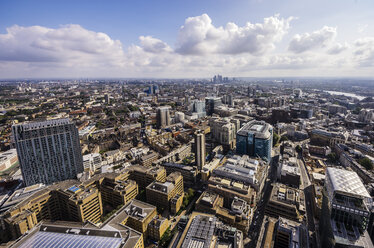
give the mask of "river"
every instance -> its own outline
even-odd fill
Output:
[[[366,98],[367,97],[363,96],[357,95],[353,93],[349,93],[336,91],[324,91],[332,95],[343,95],[348,97],[352,97],[356,98],[361,101],[362,100]]]

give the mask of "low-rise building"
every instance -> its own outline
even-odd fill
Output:
[[[305,203],[304,194],[301,190],[277,183],[278,184],[273,184],[273,188],[271,194],[270,199],[265,209],[265,214],[276,218],[281,217],[289,219],[295,221],[301,221],[305,213]]]
[[[148,225],[148,237],[156,241],[159,241],[167,229],[169,228],[170,224],[168,219],[159,216],[155,216],[152,220]]]
[[[170,210],[172,214],[176,214],[179,210],[182,204],[184,193],[183,178],[180,172],[174,172],[167,177],[165,182],[159,182],[155,181],[146,188],[146,192],[147,202],[148,202],[162,209],[166,209]]]

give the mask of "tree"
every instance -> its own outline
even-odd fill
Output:
[[[280,140],[281,142],[285,141],[289,141],[288,140],[287,136],[283,136],[285,135],[281,136]]]
[[[332,163],[336,162],[338,159],[336,154],[335,153],[331,153],[327,155],[328,161]]]
[[[371,170],[373,169],[373,164],[371,160],[369,158],[365,157],[363,159],[362,157],[359,161],[359,164],[363,166],[364,167],[366,168],[364,169]]]
[[[273,134],[273,146],[277,145],[280,139],[280,136],[278,134],[274,133]]]
[[[297,145],[295,149],[296,149],[297,152],[301,152],[302,151],[302,147],[299,145]]]

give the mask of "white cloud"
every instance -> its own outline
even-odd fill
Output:
[[[301,53],[306,51],[325,47],[330,43],[335,40],[336,34],[337,36],[337,32],[336,28],[332,27],[324,26],[322,29],[315,31],[311,33],[297,34],[293,37],[289,45],[289,51],[291,51],[295,53]]]
[[[327,53],[333,55],[339,54],[344,51],[348,49],[349,47],[348,43],[340,44],[341,43],[337,43],[335,44],[327,50]]]
[[[215,27],[207,13],[200,16],[192,17],[187,18],[184,25],[180,29],[177,42],[177,47],[176,51],[181,54],[190,54],[197,55],[212,54],[216,53],[221,54],[237,54],[248,53],[254,55],[261,55],[274,48],[274,43],[279,42],[289,29],[292,17],[287,19],[281,18],[277,15],[268,18],[264,18],[264,22],[252,24],[253,23],[247,22],[245,26],[239,27],[234,23],[230,22],[226,24],[226,27]]]
[[[7,29],[7,34],[0,34],[0,61],[42,62],[73,62],[89,64],[99,57],[101,58],[101,63],[119,63],[123,54],[121,42],[117,40],[113,40],[107,35],[103,33],[90,31],[85,29],[78,25],[68,25],[55,29],[48,28],[39,26],[23,27],[15,25]]]
[[[358,39],[354,42],[355,49],[354,47],[354,58],[357,62],[359,66],[364,67],[370,67],[374,66],[374,37],[368,37],[364,38]]]
[[[140,36],[139,38],[141,45],[146,52],[157,53],[168,52],[172,52],[172,49],[164,42],[156,38],[154,38],[151,36]]]
[[[363,38],[349,44],[344,42],[340,43],[335,42],[336,28],[326,27],[311,33],[293,36],[291,52],[282,50],[282,44],[276,49],[272,48],[287,35],[292,18],[283,19],[276,15],[265,19],[260,23],[248,23],[240,27],[233,23],[228,23],[223,27],[215,27],[208,15],[204,14],[200,16],[187,18],[184,24],[180,29],[174,49],[162,40],[146,35],[139,37],[139,43],[123,48],[121,42],[110,37],[104,33],[88,30],[78,25],[68,25],[53,29],[39,26],[24,27],[18,26],[13,26],[7,29],[5,34],[0,34],[0,77],[148,77],[206,77],[219,73],[229,76],[250,76],[305,75],[309,76],[328,75],[342,75],[343,72],[350,76],[355,75],[374,75],[370,67],[374,65],[374,38]]]

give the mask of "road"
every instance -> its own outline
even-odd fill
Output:
[[[272,189],[272,185],[271,185],[276,179],[276,166],[272,163],[275,163],[273,159],[270,165],[268,176],[265,185],[263,189],[263,194],[255,209],[255,213],[254,213],[252,222],[248,232],[248,237],[252,240],[247,244],[244,246],[247,248],[255,248],[257,244],[261,230],[262,225],[265,215],[265,208],[270,198],[271,191]],[[274,149],[275,151],[275,155],[279,155],[279,147],[278,149]]]
[[[318,234],[316,232],[314,214],[314,207],[313,209],[314,204],[313,189],[306,166],[302,159],[302,156],[299,152],[297,161],[300,169],[301,179],[302,188],[304,192],[307,222],[308,231],[310,239],[310,243],[311,247],[319,247],[317,239]]]

